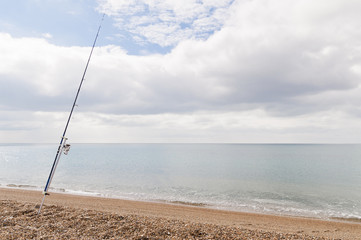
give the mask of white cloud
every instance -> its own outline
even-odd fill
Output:
[[[49,33],[43,33],[42,36],[47,39],[51,39],[53,36]]]
[[[231,6],[233,0],[211,1],[198,1],[194,0],[180,1],[174,1],[170,0],[162,1],[135,0],[129,1],[99,0],[99,10],[111,16],[115,19],[116,24],[119,29],[126,30],[133,34],[133,38],[137,41],[140,40],[158,44],[161,46],[173,46],[182,40],[191,38],[200,39],[205,39],[213,32],[220,29],[228,15],[226,10]]]
[[[21,90],[22,87],[27,88],[35,94],[49,96],[57,96],[62,95],[68,91],[68,87],[81,70],[84,62],[88,53],[89,48],[71,47],[59,47],[48,43],[46,40],[38,38],[13,38],[8,34],[0,33],[0,39],[1,43],[0,50],[1,54],[0,59],[2,63],[0,67],[0,74],[4,77],[8,78],[8,83],[19,85]],[[10,84],[9,88],[13,87]]]
[[[281,115],[300,114],[343,106],[343,102],[356,98],[347,96],[349,92],[357,88],[360,82],[360,45],[354,35],[333,36],[334,28],[327,24],[318,27],[324,32],[322,36],[318,35],[314,26],[321,23],[311,21],[306,17],[310,14],[305,7],[294,6],[286,1],[279,1],[274,6],[269,3],[273,1],[260,0],[258,1],[240,1],[233,5],[230,17],[224,27],[206,40],[184,40],[167,55],[131,56],[117,46],[108,46],[96,49],[82,94],[82,111],[96,111],[112,113],[130,113],[134,114],[172,112],[186,112],[202,110],[243,110],[259,108]],[[47,110],[48,104],[39,105],[40,100],[52,96],[50,104],[59,103],[60,98],[72,99],[73,90],[77,85],[90,48],[66,47],[58,47],[40,39],[30,38],[17,39],[2,33],[2,74],[12,79],[12,88],[8,93],[23,89],[31,89],[35,110]],[[336,102],[330,100],[331,104],[315,100],[331,91],[348,100]],[[347,26],[357,31],[359,23],[356,14]],[[301,37],[296,26],[303,26]],[[340,21],[351,17],[339,17]],[[328,14],[333,17],[338,14]],[[8,99],[14,99],[8,95]]]
[[[200,143],[205,142],[256,143],[263,143],[267,142],[276,143],[298,142],[315,143],[348,143],[359,142],[360,136],[354,132],[360,132],[361,128],[358,120],[349,115],[339,111],[327,111],[314,114],[308,114],[298,117],[288,117],[280,118],[268,115],[265,111],[258,109],[240,112],[223,112],[203,111],[186,114],[119,115],[113,114],[104,114],[92,112],[77,112],[69,127],[67,136],[70,142],[85,142],[89,143],[98,142],[188,142]],[[49,112],[30,112],[26,111],[14,113],[13,111],[1,111],[1,116],[7,116],[8,120],[0,118],[0,142],[59,142],[68,113],[64,112],[59,113]]]
[[[184,2],[184,6],[170,1],[153,3],[144,1],[101,1],[103,9],[120,21],[121,14],[129,7],[132,16],[123,24],[133,24],[136,30],[144,28],[139,36],[168,44],[179,43],[166,55],[131,56],[118,46],[96,47],[80,97],[74,120],[69,131],[75,141],[134,142],[317,142],[360,142],[361,135],[355,133],[359,128],[361,88],[361,44],[360,39],[361,17],[357,13],[361,6],[358,1],[334,1],[329,6],[327,1],[316,2],[304,1],[296,3],[288,1],[255,0],[251,1],[236,1],[229,7],[229,2],[203,1],[203,5],[194,1]],[[16,38],[0,32],[0,110],[11,119],[0,119],[2,129],[0,141],[15,139],[11,134],[17,131],[22,139],[31,139],[35,130],[48,141],[46,134],[54,129],[62,129],[67,110],[71,104],[83,70],[90,48],[54,46],[44,39],[28,38]],[[207,19],[222,16],[216,11],[227,11],[229,15],[225,20],[214,20],[218,24],[225,24],[208,38],[194,39],[194,29],[210,26],[213,20]],[[188,21],[193,26],[187,34],[178,25]],[[155,9],[155,15],[134,16],[145,11],[146,7]],[[205,5],[217,8],[211,15],[206,16],[209,9]],[[152,31],[148,31],[152,20],[156,23]],[[187,12],[191,5],[195,8],[195,12]],[[88,136],[91,131],[95,137]],[[19,116],[25,116],[26,122]],[[12,114],[19,110],[19,115]],[[158,27],[165,24],[162,30]],[[165,10],[172,9],[170,13]]]

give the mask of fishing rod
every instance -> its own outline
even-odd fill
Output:
[[[63,152],[66,156],[67,155],[70,149],[70,144],[66,144],[66,142],[67,138],[65,136],[76,104],[79,94],[81,88],[84,80],[93,51],[98,37],[105,14],[103,14],[102,18],[99,25],[91,50],[90,54],[87,61],[78,89],[68,118],[65,127],[63,134],[60,141],[51,170],[43,192],[44,195],[41,203],[39,207],[38,214],[40,214],[42,206],[43,206],[45,199],[46,196],[49,195],[48,190],[52,181],[53,177],[61,156]]]

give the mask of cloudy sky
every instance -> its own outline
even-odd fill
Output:
[[[12,1],[0,0],[0,143],[28,142],[47,143],[59,142],[101,18],[105,14],[100,34],[67,135],[70,142],[192,142],[239,143],[361,143],[361,0],[355,0],[186,0],[182,1],[170,0],[24,0]]]

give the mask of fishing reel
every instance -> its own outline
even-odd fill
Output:
[[[65,144],[63,147],[63,152],[66,156],[67,155],[70,149],[71,145],[69,144]]]
[[[71,145],[70,144],[66,144],[66,140],[68,140],[68,138],[64,138],[64,142],[62,148],[62,152],[66,155],[68,155],[68,153],[70,149]]]

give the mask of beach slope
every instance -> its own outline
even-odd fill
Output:
[[[356,222],[326,221],[315,219],[267,215],[224,211],[186,205],[133,201],[116,199],[70,195],[54,193],[47,197],[42,213],[38,215],[35,206],[40,203],[42,196],[41,192],[6,188],[0,188],[0,239],[124,239],[361,239],[361,224]]]

